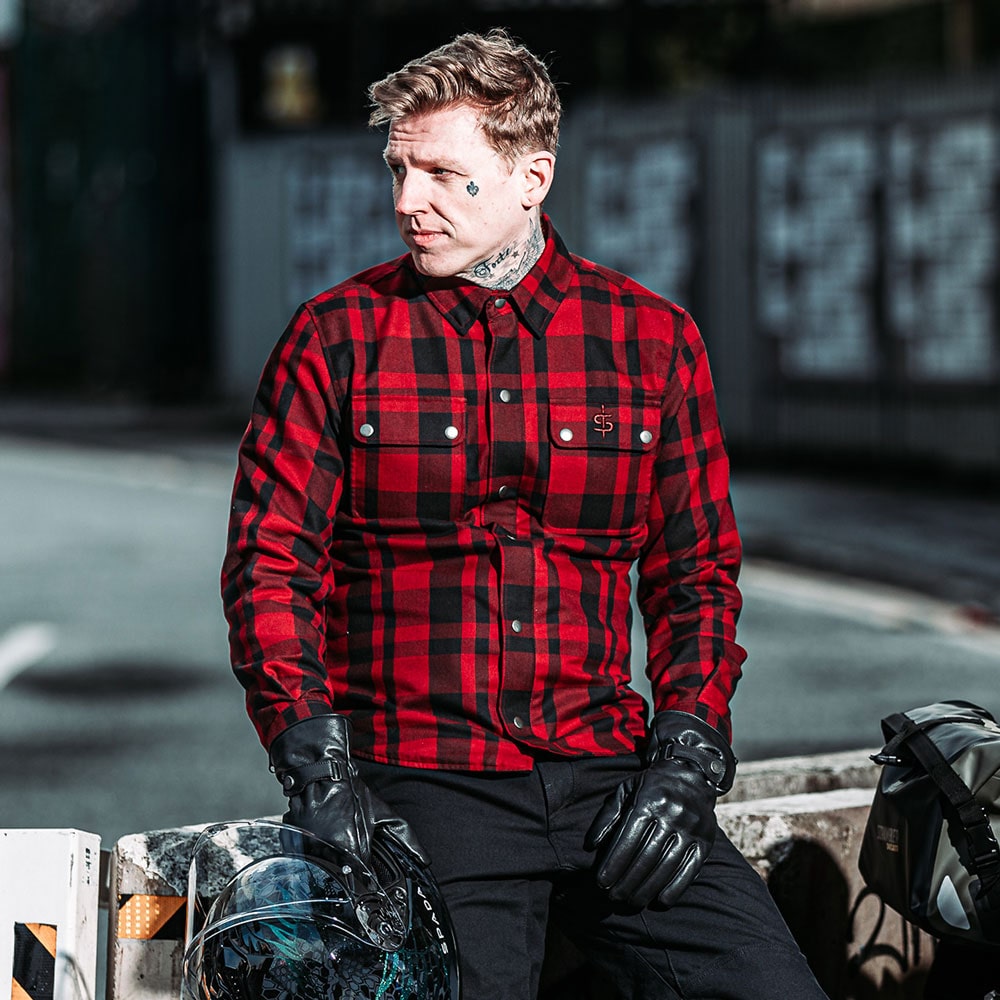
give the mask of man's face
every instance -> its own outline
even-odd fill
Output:
[[[393,193],[397,226],[419,272],[436,278],[470,274],[476,265],[498,259],[505,251],[526,239],[531,230],[531,204],[525,197],[526,175],[519,164],[512,165],[491,146],[478,126],[478,113],[466,105],[457,106],[403,118],[392,123],[384,156],[393,177]]]

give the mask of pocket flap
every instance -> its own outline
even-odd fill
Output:
[[[653,448],[659,436],[660,408],[651,404],[624,406],[606,403],[594,405],[552,402],[549,408],[549,427],[552,444],[557,447],[570,449],[597,448],[621,451],[647,452]]]
[[[466,436],[466,402],[464,397],[408,397],[380,396],[355,398],[352,405],[352,433],[356,442],[363,445],[409,447],[432,447],[451,448],[463,443]]]

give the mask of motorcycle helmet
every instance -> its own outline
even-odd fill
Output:
[[[181,1000],[458,1000],[458,973],[456,947],[445,907],[433,878],[389,834],[373,837],[370,866],[299,828],[266,820],[216,824],[205,829],[196,841],[189,870],[187,935],[182,971]]]

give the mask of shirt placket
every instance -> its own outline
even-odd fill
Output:
[[[522,370],[523,356],[519,338],[532,335],[520,325],[509,301],[501,296],[487,303],[484,316],[490,332],[488,361],[491,438],[490,494],[484,509],[484,523],[494,530],[499,555],[500,645],[500,717],[506,731],[517,740],[531,739],[530,704],[536,666],[534,608],[534,558],[531,539],[517,537],[518,492],[522,482],[529,436],[525,423],[525,388],[535,380]]]

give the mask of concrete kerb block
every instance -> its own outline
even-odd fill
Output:
[[[108,914],[108,971],[106,1000],[178,1000],[187,918],[188,873],[196,841],[208,823],[176,828],[128,835],[118,840],[110,855]],[[217,873],[219,891],[229,876]],[[280,823],[281,816],[258,817]]]
[[[731,802],[723,800],[717,808],[720,826],[768,885],[771,894],[824,989],[834,999],[884,994],[899,999],[923,997],[923,985],[933,954],[934,940],[887,908],[865,887],[857,862],[875,788],[871,786]]]
[[[856,861],[878,773],[864,750],[849,753],[778,759],[742,764],[736,787],[718,806],[720,825],[767,883],[792,930],[831,997],[851,997],[858,982],[896,983],[894,997],[920,996],[906,985],[917,980],[931,957],[931,942],[865,894]],[[118,841],[111,856],[108,1000],[178,1000],[183,949],[188,868],[195,841],[204,825],[130,835]]]
[[[177,1000],[180,986],[186,914],[187,871],[192,849],[200,828],[187,827],[178,829],[134,834],[119,839],[112,850],[110,871],[107,998],[121,1000]],[[164,923],[161,918],[167,911],[173,911],[171,918]],[[178,910],[182,919],[176,920]]]
[[[850,788],[875,788],[881,768],[872,762],[870,756],[880,748],[868,750],[856,750],[834,753],[768,759],[740,763],[733,788],[722,801],[728,803]]]

